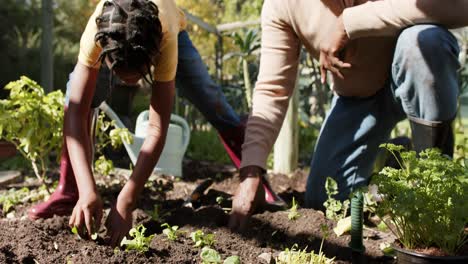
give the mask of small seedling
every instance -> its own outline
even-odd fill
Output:
[[[215,242],[214,238],[214,234],[206,234],[201,230],[196,230],[190,234],[190,236],[192,240],[195,244],[194,247],[212,246]]]
[[[81,236],[79,235],[78,228],[75,226],[71,228],[71,232],[76,235],[81,239]],[[91,234],[91,239],[93,240],[97,240],[98,237],[98,233],[97,232],[93,232],[95,233]],[[83,229],[86,234],[87,232],[85,228],[84,227]]]
[[[200,256],[202,261],[202,264],[213,264],[222,263],[221,255],[215,250],[208,247],[204,247],[201,252]]]
[[[178,232],[179,234],[178,228],[180,227],[176,226],[171,226],[167,223],[165,223],[160,226],[162,227],[167,227],[162,231],[164,235],[166,235],[169,240],[175,241],[178,237]]]
[[[142,225],[141,224],[134,228],[133,228],[129,231],[129,235],[134,239],[130,240],[128,240],[125,236],[120,245],[121,246],[125,246],[127,251],[128,250],[136,250],[140,252],[145,252],[149,250],[149,246],[154,235],[151,235],[147,237],[145,237],[146,228]]]
[[[23,200],[25,200],[29,194],[29,189],[26,187],[24,187],[18,190],[14,188],[13,188],[9,190],[5,193],[0,196],[0,204],[2,204],[3,215],[4,214],[5,215],[11,211],[17,205],[23,203]]]
[[[241,262],[240,257],[238,256],[231,256],[227,258],[226,258],[223,263],[224,264],[240,264]]]
[[[349,200],[345,200],[343,203],[333,198],[334,195],[338,194],[338,187],[337,182],[333,179],[327,176],[325,187],[328,198],[323,204],[326,209],[326,217],[331,220],[338,221],[346,217],[346,215],[350,203]]]
[[[288,219],[294,221],[298,219],[301,215],[297,212],[298,206],[298,204],[296,202],[294,197],[293,196],[292,205],[290,209],[289,208]]]
[[[225,200],[226,199],[222,196],[218,196],[216,199],[216,203],[219,205],[221,205]]]

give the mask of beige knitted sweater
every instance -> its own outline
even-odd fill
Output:
[[[426,23],[436,23],[452,28],[468,25],[468,0],[382,0],[378,1],[354,0],[265,0],[262,12],[262,40],[260,70],[254,93],[253,108],[248,123],[242,154],[242,167],[253,165],[266,168],[266,159],[279,133],[288,105],[288,100],[294,89],[301,44],[307,49],[314,58],[319,58],[319,44],[333,29],[338,16],[342,14],[346,31],[351,40],[344,51],[344,61],[352,63],[352,68],[343,72],[345,80],[334,78],[334,91],[343,96],[367,97],[374,94],[383,87],[389,73],[396,37],[401,29],[415,24]]]

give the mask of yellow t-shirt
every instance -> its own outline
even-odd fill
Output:
[[[179,32],[185,29],[186,25],[186,20],[183,11],[178,8],[173,0],[149,0],[157,5],[159,12],[159,17],[162,26],[163,36],[160,48],[160,52],[153,60],[153,76],[155,81],[170,81],[175,78],[178,55],[178,44],[177,40]],[[100,62],[97,61],[102,50],[99,44],[94,41],[95,36],[97,32],[96,17],[101,14],[104,2],[110,0],[101,0],[98,4],[94,12],[88,21],[86,28],[82,35],[80,43],[80,51],[78,57],[79,62],[89,67],[96,68],[100,68]]]

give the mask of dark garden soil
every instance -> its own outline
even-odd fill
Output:
[[[103,239],[105,233],[102,229],[97,241],[88,241],[80,239],[71,233],[67,225],[68,217],[57,217],[33,222],[26,218],[26,210],[31,204],[15,208],[15,213],[8,218],[3,214],[0,223],[0,263],[200,263],[200,249],[195,247],[189,236],[190,232],[200,229],[207,233],[214,233],[216,241],[214,247],[224,258],[233,255],[241,256],[242,263],[268,263],[266,259],[276,257],[279,252],[296,244],[301,249],[318,251],[322,238],[321,225],[326,224],[332,230],[334,223],[324,218],[323,213],[308,209],[299,209],[300,218],[294,221],[288,220],[288,211],[265,211],[254,215],[247,232],[241,234],[232,232],[226,227],[229,215],[230,198],[237,184],[236,173],[232,166],[224,166],[201,162],[189,161],[184,164],[184,180],[159,175],[147,185],[134,215],[134,224],[144,224],[147,228],[147,235],[155,234],[148,252],[140,253],[133,251],[116,250],[104,244]],[[289,204],[294,196],[301,205],[307,172],[299,170],[290,178],[280,174],[269,175],[273,187]],[[384,242],[393,242],[393,236],[370,228],[365,231],[365,241],[366,251],[364,260],[369,263],[394,263],[391,258],[384,257],[378,245]],[[337,236],[332,232],[324,243],[323,250],[328,257],[335,257],[336,263],[352,263],[352,253],[348,246],[350,235]],[[128,172],[122,171],[111,176],[98,178],[97,182],[107,209],[120,189]],[[183,206],[184,201],[198,184],[209,178],[213,178],[215,182],[198,203],[193,204],[193,208]],[[183,232],[176,241],[170,241],[162,234],[160,224],[166,222],[172,225],[178,225]],[[160,206],[163,217],[158,222],[151,219],[147,211],[153,209],[155,205]],[[218,196],[225,198],[220,206],[216,201]]]

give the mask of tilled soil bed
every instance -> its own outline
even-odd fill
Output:
[[[214,233],[216,242],[213,247],[225,258],[232,255],[240,256],[242,263],[268,263],[268,259],[273,260],[279,252],[296,244],[299,249],[304,249],[318,251],[322,240],[321,224],[325,224],[332,230],[334,223],[324,217],[323,213],[309,209],[298,209],[300,216],[296,221],[288,220],[288,211],[264,211],[254,215],[245,233],[234,233],[226,227],[229,217],[230,198],[237,184],[235,169],[230,166],[220,166],[207,163],[193,162],[185,162],[184,180],[160,175],[148,185],[134,213],[134,224],[144,224],[147,228],[147,235],[155,234],[148,252],[142,253],[132,251],[116,250],[104,244],[105,231],[101,230],[98,241],[88,241],[80,239],[71,233],[68,224],[68,217],[58,217],[36,221],[27,220],[26,210],[31,204],[16,207],[14,216],[0,219],[0,263],[200,263],[200,248],[195,247],[189,236],[190,232],[200,229],[207,233]],[[272,185],[288,203],[294,196],[301,205],[307,172],[299,170],[291,178],[280,174],[269,175]],[[369,263],[393,263],[393,259],[383,256],[378,244],[394,241],[392,235],[368,228],[365,233],[366,238],[365,242],[366,250],[364,260]],[[323,250],[328,257],[335,257],[336,263],[352,263],[352,253],[348,246],[350,235],[338,237],[331,231],[324,243]],[[97,182],[106,208],[112,203],[125,180],[125,171],[115,175],[99,178]],[[208,178],[217,179],[195,208],[183,206],[185,199],[200,182]],[[161,224],[166,222],[172,225],[178,225],[182,231],[177,240],[170,242],[162,232]],[[148,210],[152,210],[156,204],[160,207],[163,218],[156,221],[150,217]],[[224,202],[218,205],[216,197],[225,197]]]

